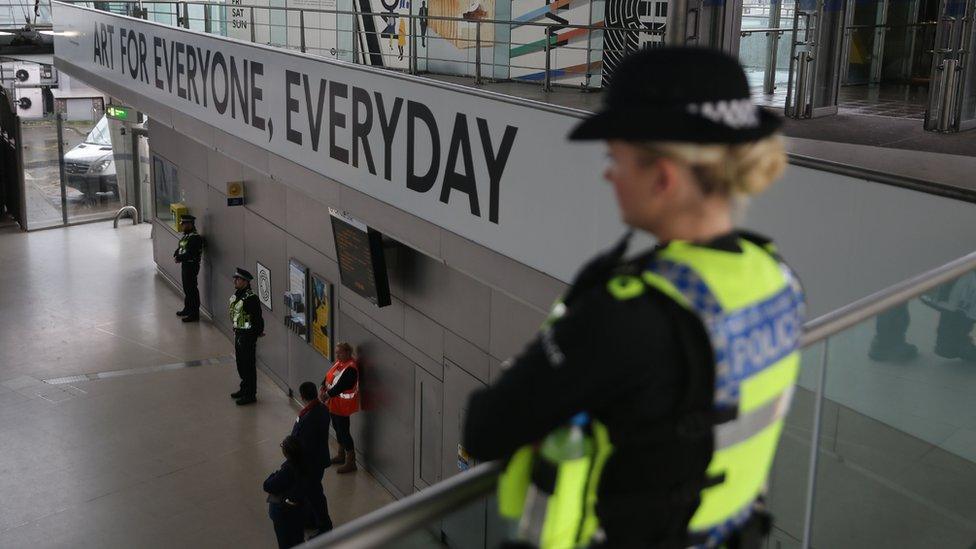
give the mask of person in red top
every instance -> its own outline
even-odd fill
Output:
[[[353,356],[353,350],[350,344],[343,342],[336,345],[336,361],[327,373],[322,385],[321,398],[328,406],[332,423],[340,449],[336,457],[332,459],[332,463],[343,464],[336,472],[340,474],[352,472],[357,469],[354,443],[350,433],[350,416],[360,409],[359,396],[359,374],[357,362]]]

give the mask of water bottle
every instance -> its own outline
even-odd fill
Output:
[[[584,411],[572,417],[567,425],[560,427],[545,437],[539,448],[539,458],[543,462],[542,466],[557,472],[561,464],[587,456],[589,442],[584,431],[591,419]],[[543,522],[538,519],[547,515],[551,493],[530,482],[526,494],[525,509],[516,529],[516,539],[527,542],[536,543],[542,539]],[[551,478],[556,479],[558,474],[554,473]]]
[[[587,443],[584,429],[590,421],[587,413],[581,412],[571,418],[568,425],[564,426],[549,434],[544,440],[540,448],[540,454],[542,458],[554,464],[577,459],[584,457],[587,451]]]

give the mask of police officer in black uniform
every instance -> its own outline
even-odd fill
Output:
[[[239,390],[231,394],[231,398],[236,400],[236,404],[240,406],[256,403],[256,345],[258,337],[264,336],[264,324],[259,297],[251,290],[252,273],[238,267],[232,278],[236,291],[230,299],[230,315],[235,337],[235,353],[238,372],[241,379]]]
[[[198,286],[198,277],[204,241],[203,237],[197,233],[195,226],[195,217],[191,215],[183,215],[180,222],[183,235],[179,242],[178,248],[174,252],[174,261],[181,265],[181,273],[182,283],[185,295],[184,308],[175,314],[181,317],[183,322],[195,322],[199,320],[200,298]]]
[[[802,292],[770,241],[734,228],[736,198],[761,192],[784,172],[787,157],[776,131],[780,120],[752,104],[747,78],[736,60],[705,48],[662,48],[643,51],[623,61],[608,92],[606,109],[577,126],[570,139],[607,140],[610,158],[605,176],[614,188],[623,223],[656,236],[658,246],[628,259],[625,255],[628,237],[584,266],[535,339],[513,360],[492,387],[475,392],[468,403],[463,446],[479,461],[511,457],[499,483],[500,512],[513,520],[519,541],[541,547],[601,546],[618,548],[759,547],[769,524],[762,508],[762,491],[775,443],[773,436],[781,426],[798,366],[797,344],[802,315]],[[768,326],[778,326],[761,358],[741,352],[752,336],[766,334]],[[580,490],[575,497],[546,508],[559,489]],[[599,518],[598,526],[567,511],[567,501],[578,501],[582,516]],[[575,459],[596,446],[589,467],[572,469]],[[713,456],[726,456],[721,475],[709,473]],[[578,433],[592,428],[595,446],[583,446]],[[552,539],[557,535],[574,536],[570,541]],[[745,446],[747,454],[728,454]]]

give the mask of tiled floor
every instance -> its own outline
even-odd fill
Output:
[[[154,272],[148,226],[112,228],[109,222],[24,234],[11,229],[0,229],[0,476],[0,547],[140,548],[159,547],[275,547],[275,542],[260,483],[282,462],[278,443],[290,430],[298,407],[263,375],[259,376],[259,404],[240,409],[226,396],[238,383],[229,340],[206,322],[184,326],[173,315],[181,300]],[[329,470],[324,480],[333,518],[338,525],[392,501],[392,497],[363,470],[341,477]],[[91,376],[50,384],[42,380],[117,370],[129,375]],[[225,359],[192,367],[156,367],[214,357]]]

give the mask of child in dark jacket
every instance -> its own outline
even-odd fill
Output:
[[[268,494],[269,516],[273,522],[279,548],[286,549],[301,544],[304,540],[303,522],[304,488],[302,473],[302,449],[299,440],[292,436],[288,436],[282,441],[281,446],[285,461],[278,470],[270,475],[264,482],[263,488]]]

